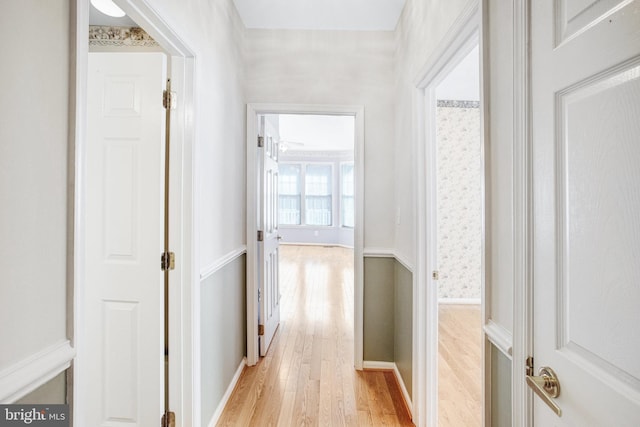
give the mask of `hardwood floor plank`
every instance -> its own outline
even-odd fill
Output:
[[[444,427],[478,427],[482,426],[481,342],[482,338],[480,305],[439,304],[439,396],[439,426]]]
[[[255,367],[246,367],[217,425],[223,426],[354,426],[413,425],[405,405],[401,403],[402,395],[391,372],[371,371],[357,371],[353,368],[354,358],[353,318],[354,314],[353,271],[353,251],[343,248],[289,246],[282,245],[281,250],[280,278],[281,300],[281,323],[266,356]]]

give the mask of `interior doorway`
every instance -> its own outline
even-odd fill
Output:
[[[415,153],[416,159],[416,254],[418,259],[414,292],[416,310],[414,315],[415,369],[414,415],[418,425],[475,425],[477,421],[461,421],[448,414],[461,415],[456,402],[479,401],[479,406],[474,403],[472,419],[483,419],[486,403],[484,391],[474,392],[475,398],[455,397],[450,391],[466,390],[460,381],[466,375],[462,361],[470,351],[461,320],[449,309],[476,310],[471,317],[472,336],[480,336],[486,301],[485,274],[485,188],[484,139],[481,133],[483,111],[481,81],[482,46],[479,39],[480,13],[479,3],[472,3],[451,29],[434,54],[427,62],[416,86],[415,96],[418,113]],[[482,362],[483,340],[479,340],[481,352],[478,362],[472,362],[476,367],[465,382],[482,384],[484,373]],[[461,74],[451,86],[453,90],[445,89],[447,79],[462,70],[466,57],[474,72]],[[457,350],[440,341],[441,334],[443,339],[450,338],[450,343],[462,345]],[[446,219],[456,227],[452,230],[440,228],[448,223],[439,219]],[[440,404],[440,398],[454,403],[447,409]],[[439,370],[446,367],[453,384]],[[480,203],[466,203],[469,196]],[[454,148],[464,155],[451,155]],[[460,158],[466,158],[467,165],[463,167]],[[477,281],[478,262],[480,274],[478,290]],[[471,281],[464,282],[464,277],[474,277]],[[472,230],[468,236],[459,232]],[[442,350],[449,346],[449,356]],[[472,96],[464,94],[472,88]],[[465,217],[466,225],[458,224]],[[446,170],[448,175],[438,176]],[[456,175],[457,169],[465,173]],[[455,377],[457,371],[463,377]],[[462,137],[474,134],[473,138]]]
[[[351,250],[354,303],[354,356],[356,368],[362,368],[362,188],[362,109],[358,107],[259,106],[249,104],[248,109],[248,236],[258,236],[254,244],[250,238],[247,247],[247,324],[248,350],[247,361],[250,366],[258,362],[258,357],[266,355],[279,321],[281,308],[280,267],[281,253],[280,246],[339,246]]]
[[[481,307],[482,283],[482,173],[479,89],[479,53],[477,45],[446,74],[435,89],[436,200],[436,240],[438,307],[438,403],[439,425],[444,427],[464,425],[470,427],[482,425],[482,324]]]
[[[265,356],[280,321],[287,323],[291,307],[285,307],[281,302],[291,301],[290,295],[282,295],[286,292],[296,292],[295,288],[281,285],[291,282],[285,277],[295,275],[292,256],[295,246],[305,253],[305,247],[316,246],[315,254],[320,255],[318,262],[325,263],[331,260],[344,264],[352,264],[355,220],[354,156],[355,122],[354,116],[301,114],[269,114],[258,117],[263,136],[260,160],[261,194],[258,221],[263,231],[262,240],[258,242],[259,254],[258,280],[260,284],[258,315],[260,356]],[[330,255],[331,248],[342,247],[349,260],[343,260]],[[300,287],[310,286],[304,275],[298,279]],[[346,285],[353,294],[353,280]],[[353,278],[353,269],[346,274]]]
[[[75,105],[76,109],[74,218],[76,222],[74,280],[74,343],[77,353],[69,388],[73,403],[73,418],[86,425],[103,424],[158,423],[169,407],[179,425],[191,425],[194,414],[192,384],[196,377],[192,363],[192,298],[190,259],[192,252],[192,234],[184,219],[192,215],[192,122],[187,119],[193,103],[193,55],[176,34],[154,10],[141,0],[115,0],[128,16],[117,37],[104,37],[101,43],[91,43],[92,37],[117,23],[92,22],[89,2],[79,1],[75,4],[76,32]],[[167,229],[172,250],[179,258],[170,274],[173,286],[164,295],[160,256],[163,249],[163,228]],[[172,80],[172,90],[181,96],[167,110],[163,106],[163,92],[168,78]],[[168,210],[169,228],[164,227],[164,200],[174,200]],[[165,316],[163,301],[174,301]],[[171,147],[165,151],[165,135],[170,135]],[[170,184],[168,196],[164,195],[165,177]],[[170,115],[173,126],[169,128],[164,118]],[[171,157],[171,170],[166,172],[167,159]],[[142,274],[135,277],[131,270],[138,270]],[[169,345],[165,348],[165,337],[169,338]],[[116,41],[111,47],[105,40]]]

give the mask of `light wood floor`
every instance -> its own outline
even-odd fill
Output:
[[[353,367],[353,256],[351,250],[336,248],[282,246],[280,267],[282,296],[281,305],[281,323],[267,355],[256,366],[245,369],[219,421],[218,426],[388,426],[412,426],[411,422],[393,373],[380,371],[356,371]]]
[[[473,427],[482,425],[482,415],[481,342],[482,338],[481,323],[481,313],[479,305],[459,305],[439,304],[439,376],[438,380],[439,390],[439,426],[444,427]]]

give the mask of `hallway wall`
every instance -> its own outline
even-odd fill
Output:
[[[200,286],[201,329],[200,334],[202,340],[200,353],[201,373],[201,419],[192,421],[194,425],[206,426],[221,402],[224,393],[245,355],[243,340],[246,327],[238,318],[241,313],[232,310],[244,293],[245,275],[238,272],[244,262],[245,240],[246,162],[243,42],[245,29],[231,0],[194,0],[183,2],[171,0],[153,0],[153,7],[179,34],[196,55],[195,102],[195,118],[196,206],[195,220],[196,258],[194,264],[195,286]],[[226,310],[215,312],[216,308],[226,297],[234,300],[225,306]],[[231,330],[239,333],[231,341],[228,334]],[[228,262],[233,264],[219,271],[219,266]]]
[[[0,270],[2,274],[0,287],[0,402],[12,402],[65,370],[73,353],[67,341],[67,285],[71,280],[72,257],[68,241],[74,236],[68,222],[68,201],[72,194],[67,180],[74,172],[68,170],[69,130],[69,68],[70,60],[69,37],[70,6],[68,0],[23,0],[3,3],[0,30],[2,62],[0,80],[4,83],[0,104]],[[51,393],[57,396],[64,395],[64,382],[56,381]],[[39,375],[34,372],[36,364],[42,370]],[[26,24],[38,31],[25,31]]]
[[[283,30],[252,30],[246,30],[246,95],[248,103],[274,103],[363,105],[365,109],[364,117],[365,127],[364,156],[365,169],[364,220],[364,247],[392,247],[394,239],[393,232],[393,203],[394,199],[393,140],[394,119],[393,98],[393,63],[394,39],[393,32],[317,31]]]
[[[451,0],[443,2],[416,0],[407,0],[395,32],[397,48],[395,52],[395,151],[395,204],[396,214],[400,219],[399,224],[396,217],[395,234],[395,248],[398,253],[410,260],[415,259],[415,243],[414,184],[415,160],[413,156],[414,128],[416,130],[414,100],[415,80],[435,51],[453,23],[471,0]]]

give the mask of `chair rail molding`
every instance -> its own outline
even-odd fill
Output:
[[[66,340],[48,347],[20,361],[0,372],[0,402],[4,404],[9,404],[21,398],[44,384],[62,372],[69,368],[76,353],[75,349],[71,347],[70,342]]]

